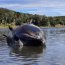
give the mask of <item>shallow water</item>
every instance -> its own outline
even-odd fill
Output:
[[[22,49],[16,49],[18,48],[14,49],[13,49],[7,46],[5,38],[1,35],[3,34],[7,34],[6,35],[9,33],[8,29],[0,29],[0,65],[65,65],[65,28],[46,28],[44,29],[42,28],[45,33],[46,37],[46,48],[40,47],[22,47]]]

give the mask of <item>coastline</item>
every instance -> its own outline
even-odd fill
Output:
[[[45,28],[65,28],[65,26],[63,25],[56,25],[55,27],[49,26],[40,26],[38,27]],[[0,28],[8,28],[10,26],[14,28],[18,27],[16,25],[12,25],[10,24],[6,25],[0,24]]]
[[[14,28],[18,26],[12,25],[8,24],[10,25],[6,25],[0,24],[0,28],[8,28],[10,26]]]

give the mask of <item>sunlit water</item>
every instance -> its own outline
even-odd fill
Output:
[[[46,48],[40,47],[22,47],[22,49],[13,49],[7,46],[5,38],[1,35],[3,34],[7,34],[6,35],[9,33],[8,29],[0,29],[0,65],[65,65],[65,28],[46,28],[42,30],[45,32],[46,38]]]

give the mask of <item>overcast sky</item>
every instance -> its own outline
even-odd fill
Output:
[[[0,0],[0,7],[1,7],[9,9],[20,12],[33,14],[37,14],[49,16],[64,16],[65,14],[65,0]]]

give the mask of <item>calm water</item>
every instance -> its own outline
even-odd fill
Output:
[[[65,65],[65,28],[45,28],[47,29],[43,29],[46,35],[46,48],[38,47],[23,47],[23,48],[19,50],[20,49],[11,49],[11,48],[7,46],[5,38],[1,35],[5,33],[6,34],[10,33],[9,32],[8,29],[0,29],[0,65]]]

